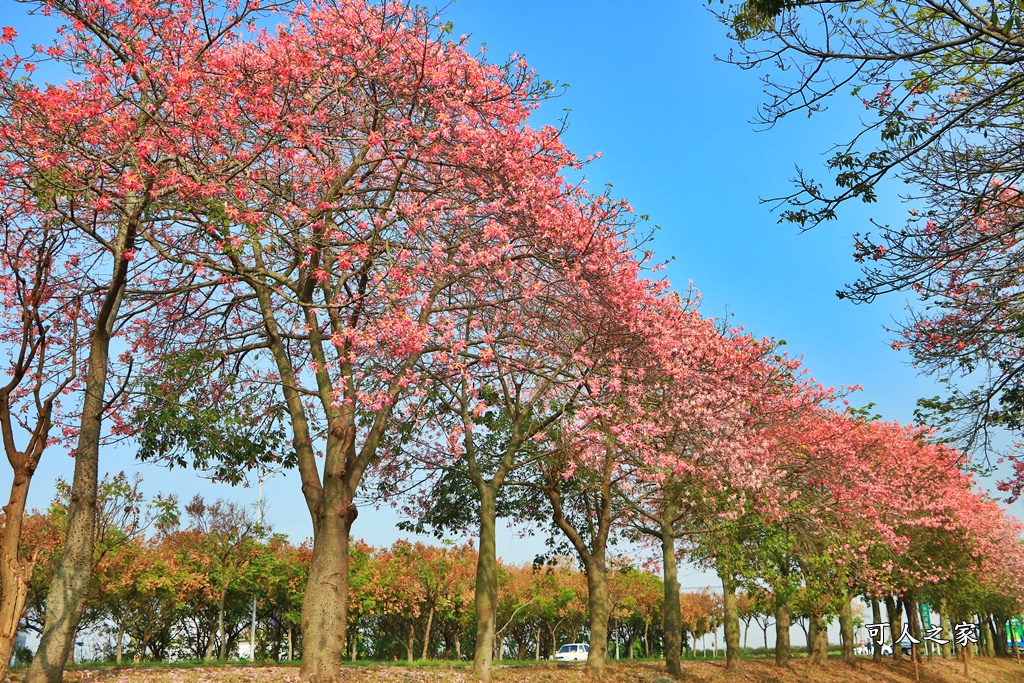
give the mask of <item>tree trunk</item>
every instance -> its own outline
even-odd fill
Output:
[[[592,677],[599,680],[604,676],[607,653],[608,626],[611,609],[607,583],[606,567],[603,557],[595,557],[586,565],[590,633],[587,669]]]
[[[294,626],[289,622],[288,631],[288,660],[292,662],[294,658],[293,643],[293,632]]]
[[[344,495],[329,496],[329,475],[325,472],[324,498],[318,508],[314,528],[314,547],[301,614],[303,643],[302,664],[300,668],[300,680],[318,683],[333,683],[340,679],[340,664],[344,654],[346,640],[350,529],[357,515],[355,505]]]
[[[879,600],[874,597],[871,597],[872,613],[873,624],[881,624],[881,610]],[[881,649],[881,645],[877,640],[873,640],[872,659],[874,663],[881,663],[882,659]],[[881,639],[884,640],[884,631],[883,636]]]
[[[818,614],[811,614],[809,617],[809,623],[807,639],[808,645],[808,665],[818,666],[822,666],[826,663],[827,651],[827,636],[822,616]]]
[[[474,652],[474,675],[479,683],[490,683],[492,676],[492,666],[494,647],[498,584],[498,569],[496,553],[496,494],[492,487],[481,481],[477,486],[480,497],[479,522],[479,544],[475,591],[476,633],[476,640]]]
[[[904,597],[904,606],[909,627],[910,634],[912,638],[923,642],[922,625],[920,619],[920,608],[916,595],[911,592],[907,592]],[[922,658],[921,648],[920,644],[915,644],[911,641],[912,646],[911,651],[911,656],[915,658],[915,661],[920,662]]]
[[[94,540],[100,444],[110,338],[107,329],[95,329],[92,337],[82,410],[80,431],[75,453],[75,463],[67,516],[67,527],[64,551],[47,593],[45,621],[38,649],[25,675],[24,683],[61,683],[65,663],[73,653],[76,631],[84,606],[84,600],[94,565]],[[113,289],[107,296],[107,301],[112,303]]]
[[[844,595],[840,607],[839,618],[842,641],[842,661],[851,667],[856,668],[856,661],[854,653],[854,629],[852,611],[852,597],[848,591]]]
[[[214,650],[216,646],[216,633],[213,629],[208,629],[208,633],[206,649],[204,657],[204,661],[212,661]]]
[[[15,468],[9,503],[4,508],[4,525],[0,542],[0,681],[5,680],[8,672],[16,638],[37,556],[27,559],[21,559],[19,547],[25,508],[32,473],[26,468]]]
[[[227,641],[224,618],[225,617],[226,591],[220,598],[218,608],[218,634],[219,642],[218,659],[222,661],[227,659]]]
[[[1003,637],[996,635],[994,641],[997,656],[1004,657],[1009,656],[1008,637],[1008,632],[1007,627],[1009,619],[1005,616],[1001,615],[992,615],[994,634],[1001,634]]]
[[[410,621],[407,643],[407,660],[410,664],[414,662],[414,649],[415,627],[414,622]]]
[[[124,629],[123,622],[119,622],[117,640],[115,654],[115,663],[119,665],[122,663],[123,653],[123,643]]]
[[[347,394],[343,406],[336,409],[323,354],[323,339],[318,336],[320,327],[313,306],[306,308],[311,348],[321,367],[314,371],[321,391],[319,397],[327,416],[326,443],[321,478],[319,460],[313,447],[313,438],[291,355],[284,342],[269,292],[257,285],[254,289],[264,323],[268,344],[276,364],[292,428],[292,446],[296,453],[303,494],[313,526],[313,550],[301,612],[302,653],[299,680],[305,683],[337,683],[341,678],[340,666],[347,644],[349,551],[351,527],[359,514],[354,500],[363,474],[375,456],[389,415],[387,408],[377,414],[360,449],[356,447],[357,426],[352,396]],[[416,361],[411,358],[406,361],[407,365]]]
[[[358,657],[358,632],[351,633],[351,661],[353,662],[357,661]]]
[[[425,629],[423,646],[421,659],[425,660],[428,658],[432,624],[434,613],[434,606],[431,606],[430,610],[429,610],[427,623]]]
[[[941,653],[944,658],[948,658],[952,656],[951,639],[952,637],[949,628],[946,606],[946,601],[944,597],[940,597],[938,605],[941,629],[940,634],[940,638],[948,642],[941,645]]]
[[[666,669],[670,676],[677,677],[681,675],[680,655],[681,645],[681,608],[673,532],[670,520],[675,514],[674,509],[667,505],[663,510],[661,533],[662,537],[664,592],[663,626],[665,647]]]
[[[731,671],[738,671],[739,667],[739,614],[734,582],[729,570],[719,566],[718,571],[723,587],[724,632],[726,648],[726,670]]]
[[[894,639],[898,638],[902,631],[902,597],[897,597],[887,596],[885,599],[886,608],[890,624],[890,633],[893,640],[893,659],[896,661],[902,661],[902,650],[900,644]]]
[[[787,599],[779,595],[778,590],[775,595],[776,609],[776,637],[775,658],[777,667],[789,667],[791,656],[790,636],[791,614]]]
[[[921,645],[924,649],[924,652],[927,656],[928,660],[931,661],[932,656],[935,645],[933,641],[923,639],[920,635],[916,637],[920,637],[923,641]],[[917,601],[917,617],[919,620],[921,632],[924,633],[925,623],[924,604],[919,600]]]
[[[607,449],[603,469],[603,477],[601,485],[600,501],[596,507],[596,518],[590,520],[591,530],[590,539],[586,540],[566,518],[563,512],[559,487],[563,482],[557,474],[554,479],[548,479],[545,491],[552,506],[552,521],[567,537],[585,566],[588,591],[590,637],[587,670],[592,678],[599,681],[604,677],[608,640],[608,626],[611,610],[610,598],[608,594],[606,557],[608,541],[613,521],[612,502],[613,497],[611,493],[614,467],[613,451]]]
[[[539,661],[541,658],[541,641],[542,627],[538,624],[535,635],[535,660]]]

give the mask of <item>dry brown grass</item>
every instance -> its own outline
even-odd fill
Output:
[[[858,669],[852,669],[837,660],[831,660],[826,667],[807,669],[803,660],[797,659],[790,670],[781,670],[768,660],[742,661],[739,673],[726,672],[724,661],[700,662],[683,662],[683,676],[681,680],[685,683],[915,683],[914,666],[908,661],[897,663],[887,658],[879,665],[866,658],[858,658]],[[962,662],[935,657],[930,663],[926,660],[920,664],[920,683],[1024,683],[1024,666],[1018,666],[1013,660],[984,658],[970,660],[970,679],[964,677]],[[622,668],[612,665],[615,683],[642,681],[651,683],[662,673],[656,664],[642,664]]]
[[[802,660],[795,660],[792,670],[780,670],[767,660],[744,660],[738,673],[727,672],[723,661],[684,661],[682,683],[914,683],[914,666],[909,662],[896,663],[888,659],[879,665],[860,657],[857,669],[852,669],[833,659],[826,667],[807,670]],[[64,681],[79,683],[262,683],[297,682],[297,667],[198,667],[189,669],[131,668],[112,668],[67,672]],[[920,683],[1024,683],[1024,666],[1018,666],[1013,660],[980,658],[970,661],[970,679],[964,677],[962,664],[958,661],[935,658],[920,665]],[[475,683],[471,668],[366,666],[344,667],[345,683]],[[494,683],[591,683],[583,666],[542,663],[533,666],[495,666]],[[634,663],[614,662],[609,664],[605,683],[673,683],[664,674],[663,666],[656,663]],[[20,678],[16,673],[11,680],[17,683]]]

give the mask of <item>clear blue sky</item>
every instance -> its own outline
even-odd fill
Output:
[[[513,51],[525,56],[541,78],[571,84],[566,94],[542,107],[537,124],[553,122],[570,108],[567,144],[583,158],[599,150],[604,157],[585,171],[596,193],[607,183],[662,228],[656,236],[655,253],[663,259],[674,257],[667,274],[682,289],[691,279],[703,294],[705,314],[719,316],[727,311],[752,333],[786,339],[790,353],[801,354],[814,377],[827,384],[861,384],[865,389],[855,403],[874,402],[885,418],[909,421],[917,398],[937,393],[933,383],[908,366],[909,356],[892,350],[884,326],[902,315],[905,299],[897,294],[865,307],[838,300],[834,291],[858,276],[848,235],[868,228],[867,218],[902,222],[906,209],[893,200],[845,212],[839,221],[800,236],[794,227],[781,224],[758,199],[788,193],[795,163],[820,177],[824,151],[855,127],[864,108],[844,101],[824,115],[787,121],[770,131],[757,133],[751,123],[762,96],[758,76],[714,60],[732,47],[703,2],[653,1],[625,3],[602,0],[520,1],[460,0],[443,10],[458,34],[470,34],[473,47],[486,42],[490,60],[498,61]],[[311,528],[295,475],[280,475],[266,487],[269,522],[296,541],[310,535]],[[148,491],[176,492],[185,501],[195,492],[252,502],[255,491],[208,484],[191,473],[142,466]],[[60,452],[48,453],[34,483],[30,504],[41,508],[53,496],[50,482],[58,473],[70,479],[72,461]],[[392,515],[363,508],[353,532],[378,546],[396,539]],[[520,541],[509,530],[499,540],[499,553],[513,561],[529,561],[541,547],[536,539]],[[36,21],[25,21],[23,5],[0,0],[0,22],[31,36]],[[137,468],[128,447],[105,452],[103,465],[112,471]],[[0,467],[0,485],[6,493],[11,475]],[[709,583],[696,576],[681,579],[683,586]]]

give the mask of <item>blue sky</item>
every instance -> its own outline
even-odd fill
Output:
[[[905,355],[893,352],[883,326],[901,313],[904,301],[898,294],[866,308],[836,299],[835,291],[858,276],[848,235],[866,228],[867,216],[903,218],[905,209],[894,203],[850,210],[843,220],[802,235],[791,225],[781,225],[760,199],[788,193],[796,164],[813,172],[821,167],[824,153],[856,124],[863,107],[842,101],[837,114],[787,120],[769,132],[756,132],[751,122],[760,102],[759,76],[715,60],[733,47],[703,3],[649,2],[624,5],[608,2],[519,2],[512,13],[480,0],[459,0],[446,9],[457,33],[471,33],[471,45],[486,42],[491,59],[519,50],[542,78],[571,84],[566,94],[544,106],[542,116],[553,120],[569,109],[568,145],[582,157],[599,150],[604,157],[585,170],[594,192],[607,184],[661,228],[654,240],[656,255],[672,260],[666,273],[679,289],[691,279],[703,295],[706,315],[720,316],[728,312],[751,332],[787,340],[790,353],[803,354],[813,376],[829,384],[864,384],[863,402],[874,401],[886,417],[909,420],[917,396],[930,390],[929,380],[918,380]]]
[[[585,171],[595,193],[607,184],[660,227],[653,248],[660,259],[674,258],[666,273],[679,289],[692,280],[704,297],[703,310],[709,315],[733,314],[732,322],[757,335],[786,339],[790,353],[801,354],[813,377],[827,384],[864,385],[856,404],[874,402],[887,419],[910,420],[917,397],[938,393],[933,382],[909,367],[909,355],[893,351],[884,326],[902,317],[905,298],[895,294],[865,307],[838,300],[834,291],[858,276],[848,235],[868,229],[867,218],[900,223],[907,210],[893,199],[845,211],[836,222],[799,235],[793,226],[777,224],[777,217],[758,199],[788,193],[796,164],[821,178],[825,151],[855,128],[864,109],[854,101],[837,101],[833,112],[785,121],[769,132],[755,132],[752,123],[763,93],[757,76],[715,60],[733,47],[703,2],[520,1],[458,0],[445,8],[444,19],[453,21],[456,34],[471,34],[470,45],[488,44],[488,57],[496,62],[513,51],[525,56],[541,78],[570,84],[564,95],[543,105],[535,124],[553,123],[569,108],[568,145],[583,158],[599,150],[604,156]],[[176,492],[186,502],[195,492],[254,503],[256,491],[209,484],[192,473],[135,465],[130,447],[106,450],[103,467],[142,471],[148,491]],[[297,542],[312,533],[309,518],[299,498],[297,475],[280,474],[265,487],[268,521]],[[34,483],[29,505],[41,508],[50,500],[54,476],[71,477],[72,461],[60,452],[48,453]],[[363,508],[353,531],[377,546],[397,539],[392,514]],[[542,548],[537,539],[520,540],[511,530],[499,537],[499,552],[510,561],[528,561]],[[0,0],[0,24],[15,26],[29,37],[39,22],[25,19],[23,4]],[[681,579],[684,586],[709,584],[695,572]],[[0,487],[8,487],[11,475],[0,467]]]

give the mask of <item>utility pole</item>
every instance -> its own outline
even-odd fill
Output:
[[[255,661],[256,647],[256,618],[257,596],[254,588],[254,593],[252,601],[252,605],[250,635],[250,661]],[[262,528],[263,523],[262,488],[265,474],[264,470],[260,467],[258,477],[257,521],[258,527]]]

